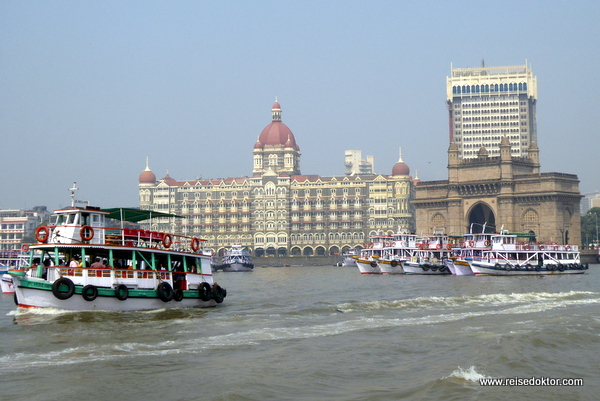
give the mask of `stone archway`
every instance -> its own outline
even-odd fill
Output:
[[[485,225],[485,233],[492,233],[497,231],[496,226],[495,215],[492,209],[486,204],[482,202],[479,202],[471,208],[468,214],[467,219],[467,233],[472,228],[473,233],[481,233]]]

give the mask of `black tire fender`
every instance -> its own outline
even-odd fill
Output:
[[[209,284],[205,282],[204,282],[200,284],[198,288],[199,296],[202,301],[208,301],[211,299],[212,295],[212,290]]]
[[[120,284],[115,287],[115,297],[120,300],[123,301],[127,299],[128,297],[128,293],[129,291],[127,286],[123,284]]]
[[[98,290],[96,286],[92,285],[87,285],[83,287],[82,292],[81,294],[84,300],[89,301],[93,301],[97,298],[98,294]]]
[[[74,293],[75,288],[74,284],[70,279],[65,277],[61,277],[55,281],[52,286],[52,292],[54,296],[58,299],[63,300],[69,299]],[[61,291],[61,286],[67,286],[67,291],[65,292]]]
[[[156,289],[158,297],[164,302],[169,302],[173,299],[174,295],[174,293],[173,289],[169,283],[165,282],[161,282],[157,287]]]

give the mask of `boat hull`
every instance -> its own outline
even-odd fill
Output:
[[[404,263],[403,267],[406,274],[432,275],[446,275],[451,274],[447,267],[445,265],[441,266],[434,266],[432,267],[423,265],[416,262],[410,262],[408,261]]]
[[[403,268],[402,263],[398,261],[392,261],[392,262],[385,260],[379,260],[378,263],[379,266],[382,274],[405,274],[405,272]]]
[[[183,299],[179,302],[173,299],[167,302],[161,300],[158,296],[157,291],[149,290],[128,289],[128,297],[124,300],[117,299],[115,289],[109,288],[98,288],[98,295],[93,301],[87,301],[82,294],[83,286],[75,285],[73,294],[66,299],[60,299],[55,296],[52,290],[52,284],[43,281],[23,280],[14,277],[15,283],[16,303],[20,307],[52,308],[79,311],[130,311],[200,307],[214,307],[218,303],[213,299],[202,301],[198,295],[198,291],[192,290],[183,291]]]
[[[582,274],[587,270],[587,266],[581,265],[563,266],[555,265],[535,266],[530,269],[522,268],[516,269],[514,266],[505,264],[504,265],[484,263],[486,262],[470,261],[470,267],[475,275],[500,275],[504,276],[511,275],[553,275],[576,274]]]
[[[1,289],[3,294],[7,294],[14,293],[15,291],[12,279],[10,275],[6,274],[2,274],[0,278],[0,283]]]
[[[246,272],[253,271],[253,266],[249,266],[245,264],[239,263],[233,263],[231,264],[222,265],[221,267],[222,271],[227,272]]]
[[[455,260],[453,263],[453,267],[454,269],[453,274],[456,275],[462,275],[460,276],[469,275],[471,276],[475,274],[474,273],[469,262],[462,260]]]
[[[382,274],[382,272],[377,262],[361,259],[357,259],[356,264],[361,274]]]

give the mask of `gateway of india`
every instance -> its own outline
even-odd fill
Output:
[[[460,235],[470,232],[497,232],[501,230],[528,233],[538,241],[581,244],[579,179],[576,175],[561,173],[541,173],[537,140],[536,116],[537,82],[526,62],[522,66],[475,68],[451,69],[451,77],[447,77],[447,100],[449,116],[448,180],[421,182],[416,186],[415,206],[417,233],[439,231],[453,235]]]
[[[222,179],[199,179],[178,181],[168,175],[158,180],[146,163],[146,168],[139,176],[139,196],[140,208],[178,215],[183,218],[154,218],[150,224],[142,225],[145,230],[163,230],[205,239],[205,247],[220,255],[233,244],[240,244],[257,256],[300,256],[341,254],[351,248],[363,248],[372,235],[398,231],[415,232],[414,209],[410,202],[414,197],[414,180],[410,175],[410,169],[401,156],[388,175],[359,172],[342,176],[325,177],[317,175],[302,175],[300,169],[300,149],[292,132],[281,120],[281,107],[277,99],[272,108],[272,121],[261,132],[253,148],[253,176],[233,177]]]

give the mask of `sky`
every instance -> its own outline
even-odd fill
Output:
[[[178,180],[252,176],[252,149],[262,129],[271,122],[271,107],[277,97],[282,107],[282,121],[291,129],[301,150],[301,174],[344,176],[344,153],[347,148],[374,156],[376,173],[390,174],[401,147],[403,159],[422,181],[447,179],[448,115],[446,104],[446,79],[452,67],[505,66],[530,64],[538,83],[537,121],[541,171],[578,174],[582,194],[600,189],[600,139],[596,120],[600,106],[600,2],[594,1],[301,1],[0,1],[0,209],[30,208],[41,205],[54,209],[71,204],[68,189],[77,181],[77,198],[101,207],[138,206],[138,177],[147,164],[159,179],[167,174]]]

